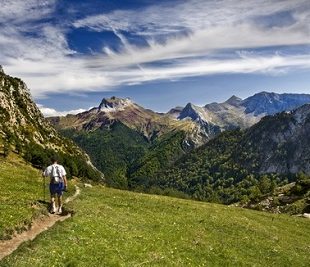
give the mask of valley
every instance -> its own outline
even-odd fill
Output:
[[[309,267],[310,258],[310,0],[241,1],[237,0],[128,0],[122,1],[0,0],[0,267],[145,267],[189,267],[251,266],[256,267]]]
[[[287,94],[278,94],[263,92],[243,100],[234,96],[223,103],[212,103],[200,108],[189,103],[184,109],[176,108],[166,114],[159,114],[142,108],[128,99],[112,98],[103,100],[99,106],[83,113],[64,117],[47,118],[62,134],[71,139],[88,153],[98,169],[105,173],[107,184],[113,187],[143,192],[182,197],[227,204],[239,202],[257,201],[268,194],[272,194],[276,187],[296,181],[300,172],[309,175],[309,141],[307,137],[310,130],[309,122],[310,112],[309,99],[309,95]],[[221,117],[226,120],[214,120]],[[306,205],[297,212],[302,212]]]
[[[79,184],[82,193],[73,201],[65,204],[65,209],[72,213],[72,217],[57,223],[50,229],[40,229],[41,233],[34,241],[23,243],[17,250],[0,261],[0,266],[57,266],[148,265],[156,266],[209,265],[245,266],[288,265],[306,266],[308,262],[309,246],[308,219],[286,215],[307,214],[309,210],[309,154],[310,104],[305,104],[293,109],[263,117],[254,124],[242,125],[239,118],[226,128],[201,118],[201,108],[196,114],[191,111],[186,117],[161,114],[145,109],[129,100],[116,98],[104,99],[98,107],[79,114],[45,119],[34,103],[24,83],[1,72],[0,76],[2,83],[0,143],[1,147],[0,170],[0,179],[2,186],[0,226],[0,242],[14,237],[16,233],[25,233],[32,228],[36,220],[47,220],[47,191],[46,184],[42,187],[41,169],[49,164],[49,158],[57,153],[67,170],[70,181],[68,196],[74,193],[73,185]],[[236,104],[240,99],[231,98],[228,105]],[[239,207],[268,211],[277,214],[270,214]],[[85,187],[85,181],[93,184]],[[252,119],[257,115],[253,110]],[[189,111],[185,106],[182,112]],[[46,257],[52,253],[53,257]]]

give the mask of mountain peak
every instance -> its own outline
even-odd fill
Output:
[[[185,108],[193,108],[196,106],[190,102],[186,104],[188,105],[185,106]]]
[[[226,99],[225,103],[235,106],[239,105],[242,101],[242,99],[234,95],[232,96],[227,100]]]
[[[4,71],[2,65],[0,65],[0,73],[4,73]]]
[[[256,116],[261,115],[272,115],[279,112],[284,111],[289,111],[295,109],[300,106],[305,104],[310,103],[310,95],[300,94],[279,94],[272,92],[267,92],[263,91],[252,96],[242,101],[242,105],[246,108],[245,114],[252,113]]]
[[[101,111],[107,112],[114,111],[124,110],[126,107],[131,105],[134,103],[128,98],[118,98],[114,96],[110,98],[103,98],[98,108]]]
[[[187,118],[187,117],[190,118],[195,121],[196,120],[204,120],[203,117],[204,119],[203,113],[203,109],[200,107],[193,105],[195,104],[190,103],[189,102],[181,112],[178,118],[179,119],[181,120]]]

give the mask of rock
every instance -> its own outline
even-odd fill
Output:
[[[85,183],[84,184],[85,189],[87,187],[92,188],[93,186],[91,184]]]
[[[302,217],[310,219],[310,213],[304,213],[303,212]]]

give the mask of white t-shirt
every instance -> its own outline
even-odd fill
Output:
[[[52,180],[55,177],[57,177],[61,180],[59,181],[63,181],[63,177],[66,176],[66,172],[63,166],[58,164],[52,164],[45,169],[44,174],[45,177],[50,177]]]

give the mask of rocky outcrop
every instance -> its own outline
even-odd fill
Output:
[[[100,104],[98,108],[98,113],[99,111],[108,112],[113,112],[125,110],[128,107],[134,104],[133,103],[129,98],[124,99],[113,96],[109,99],[104,98]]]
[[[46,120],[38,108],[33,101],[31,97],[30,91],[22,80],[7,75],[2,71],[0,74],[0,151],[4,154],[4,147],[12,149],[19,153],[22,153],[27,144],[34,144],[39,146],[44,149],[49,149],[56,152],[61,152],[66,155],[78,157],[82,161],[92,168],[97,172],[89,160],[89,157],[71,141],[62,137]]]
[[[45,120],[43,116],[32,100],[31,97],[30,92],[25,83],[19,79],[11,77],[0,71],[0,129],[4,137],[10,136],[14,136],[22,142],[28,142],[33,141],[42,145],[54,146],[56,141],[57,142],[61,143],[57,133]],[[53,145],[47,140],[54,140]]]
[[[190,103],[188,103],[184,109],[183,109],[178,117],[179,120],[182,120],[189,119],[197,123],[199,131],[200,131],[201,135],[205,136],[205,139],[208,140],[212,138],[218,134],[221,130],[219,126],[212,123],[211,120],[212,120],[208,113],[205,109],[194,105]]]
[[[301,171],[310,175],[310,104],[307,104],[291,112],[285,112],[272,116],[266,116],[258,123],[248,130],[239,146],[239,150],[235,153],[241,155],[246,155],[245,160],[240,156],[240,163],[248,169],[252,169],[256,172],[263,173],[297,173]]]

